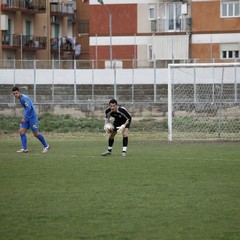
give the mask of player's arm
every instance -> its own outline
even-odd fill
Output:
[[[125,127],[128,125],[129,121],[129,119],[126,119],[128,120],[124,123]]]
[[[131,122],[131,116],[125,108],[120,108],[119,111],[120,111],[122,116],[126,119],[126,122],[119,127],[116,128],[118,128],[118,132],[120,132],[124,129],[125,129],[127,125]]]
[[[104,125],[105,125],[109,122],[109,118],[105,117],[107,118],[104,118]]]
[[[106,127],[107,123],[111,122],[110,121],[110,112],[108,108],[105,112],[104,125],[104,131],[107,132],[107,128]]]
[[[124,108],[121,108],[121,112],[125,118],[126,120],[125,124],[124,122],[125,128],[131,121],[131,116],[128,111]]]
[[[111,109],[109,107],[105,112],[104,125],[110,122],[111,113]]]
[[[29,120],[29,118],[31,111],[32,107],[32,103],[27,99],[24,98],[22,101],[22,105],[24,106],[24,114],[23,118],[26,120]]]

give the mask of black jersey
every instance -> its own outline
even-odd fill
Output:
[[[112,112],[110,108],[106,109],[105,114],[106,114],[106,118],[109,119],[111,118],[109,117],[113,117],[115,120],[114,119],[114,124],[115,126],[119,126],[123,124],[128,120],[128,123],[126,127],[130,127],[129,126],[131,122],[131,116],[127,110],[123,107],[118,107],[116,112]]]

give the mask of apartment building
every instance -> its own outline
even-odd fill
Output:
[[[240,7],[239,0],[129,0],[7,0],[1,0],[1,36],[0,59],[71,59],[86,60],[86,67],[90,67],[89,61],[94,61],[98,67],[107,68],[115,66],[120,67],[152,67],[154,62],[160,67],[167,67],[168,63],[224,61],[226,60],[235,61],[239,60],[240,30]]]
[[[76,39],[74,33],[74,28],[76,17],[76,5],[75,1],[39,0],[1,0],[1,7],[0,11],[1,15],[1,31],[0,36],[1,40],[0,57],[2,59],[30,60],[35,59],[73,59],[80,50],[76,42]]]

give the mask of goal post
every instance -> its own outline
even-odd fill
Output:
[[[169,64],[168,69],[168,141],[179,140],[185,141],[190,140],[240,140],[240,63],[200,63],[198,64]]]

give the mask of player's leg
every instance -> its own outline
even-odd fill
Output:
[[[44,134],[39,133],[39,128],[38,119],[36,118],[34,118],[30,120],[30,126],[33,134],[42,144],[44,148],[43,149],[43,153],[47,153],[49,151],[50,147],[49,143],[48,145],[47,143],[43,135]]]
[[[129,130],[130,129],[126,128],[124,130],[123,128],[122,135],[123,136],[122,143],[123,147],[122,148],[122,156],[125,157],[126,157],[127,150],[128,144],[128,136]]]
[[[19,135],[20,133],[20,138],[22,146],[23,147],[16,152],[18,153],[26,153],[28,152],[27,143],[27,138],[26,133],[28,126],[27,128],[28,124],[26,123],[22,124],[20,124]]]
[[[115,131],[114,131],[110,133],[108,140],[108,147],[107,151],[106,151],[101,154],[102,156],[106,156],[111,155],[112,150],[114,142],[114,138],[117,132]]]

